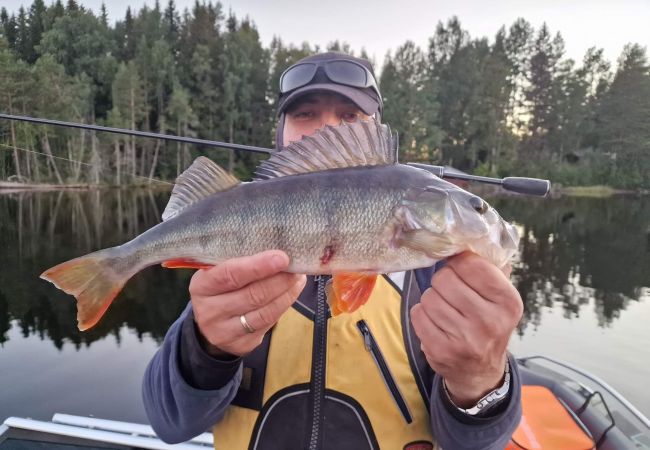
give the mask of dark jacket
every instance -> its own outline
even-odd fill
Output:
[[[326,387],[324,360],[328,335],[333,331],[328,327],[329,313],[321,291],[324,280],[309,276],[308,283],[292,309],[313,322],[313,337],[295,336],[299,339],[313,338],[311,358],[306,358],[312,372],[304,385],[289,386],[270,398],[265,390],[274,362],[283,358],[282,354],[270,349],[275,331],[268,332],[260,346],[247,356],[230,361],[217,360],[203,351],[199,343],[190,305],[171,327],[162,346],[149,364],[144,377],[143,396],[146,410],[153,428],[164,441],[172,443],[185,441],[218,424],[215,430],[215,445],[219,448],[219,432],[234,420],[239,433],[245,433],[246,448],[380,448],[380,430],[367,418],[372,416],[355,400]],[[503,449],[521,418],[520,377],[513,359],[510,397],[485,417],[472,417],[459,412],[447,399],[442,389],[441,378],[432,372],[420,350],[420,343],[410,323],[408,311],[420,298],[420,292],[429,287],[433,268],[407,272],[395,311],[401,330],[403,345],[415,386],[405,386],[403,380],[396,384],[392,379],[390,367],[398,365],[391,352],[377,348],[377,354],[385,355],[385,370],[380,369],[386,385],[378,389],[377,396],[389,391],[396,403],[381,411],[381,417],[401,411],[395,424],[406,428],[417,416],[415,401],[410,396],[410,408],[399,391],[417,390],[425,412],[429,412],[425,425],[439,445],[445,449]],[[347,410],[352,410],[361,423],[359,428],[350,427],[351,417],[345,416]],[[292,400],[277,408],[278,397],[283,392]],[[251,417],[250,431],[243,431],[246,413]],[[229,416],[229,408],[241,412],[236,420]],[[346,404],[348,408],[333,409],[335,403]],[[373,325],[376,331],[383,323],[376,321]],[[363,375],[369,379],[376,376],[374,372]],[[372,299],[361,309],[370,307]],[[363,342],[363,333],[357,337]]]

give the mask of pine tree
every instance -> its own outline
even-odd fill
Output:
[[[601,102],[610,85],[612,76],[610,63],[604,59],[604,50],[591,47],[584,56],[582,67],[578,70],[578,77],[584,80],[586,91],[585,119],[580,129],[582,147],[593,148],[599,147],[598,136],[599,138],[599,125],[600,120],[599,115]]]
[[[102,1],[100,9],[100,20],[103,26],[108,27],[108,14],[106,6],[104,2]]]
[[[2,27],[1,34],[5,37],[8,48],[16,53],[17,49],[17,40],[18,36],[17,29],[18,26],[15,15],[9,16],[6,9],[3,7],[0,11],[0,24]]]
[[[114,50],[114,43],[110,32],[92,12],[79,9],[69,11],[55,22],[52,28],[43,34],[39,48],[42,54],[51,54],[58,63],[64,67],[68,75],[77,76],[85,74],[90,77],[95,88],[95,101],[96,113],[103,117],[108,108],[107,104],[110,100],[111,85],[116,69],[116,62],[112,54]]]
[[[440,156],[437,152],[441,137],[441,133],[437,126],[437,108],[435,84],[428,76],[425,57],[422,51],[411,41],[407,41],[404,45],[400,46],[393,57],[389,54],[386,58],[382,73],[380,85],[382,94],[384,98],[384,114],[383,121],[399,134],[400,150],[404,160],[411,161],[420,161],[430,163],[436,161]]]
[[[528,118],[525,106],[526,101],[524,92],[527,85],[527,67],[531,54],[532,42],[534,31],[531,25],[524,18],[519,18],[510,27],[504,41],[504,50],[508,60],[510,69],[508,77],[510,96],[507,111],[508,123],[518,135],[523,135],[527,130],[527,122]]]
[[[166,8],[164,12],[164,17],[165,37],[173,52],[174,60],[176,61],[180,47],[180,17],[176,9],[176,6],[174,0],[169,0]]]
[[[43,0],[34,0],[30,8],[28,20],[29,34],[29,42],[27,50],[28,54],[26,60],[28,63],[33,64],[36,60],[38,56],[36,50],[36,48],[40,43],[42,35],[46,30],[45,26],[46,22],[46,8]]]
[[[528,143],[529,150],[540,157],[550,151],[548,139],[548,133],[558,126],[557,111],[554,111],[553,84],[558,68],[558,64],[563,52],[563,41],[559,33],[553,39],[547,26],[543,24],[536,37],[533,47],[528,69],[528,86],[524,91],[526,102],[526,110],[530,116],[530,121],[528,127],[531,136]]]
[[[645,49],[637,44],[628,44],[619,59],[618,68],[609,90],[603,99],[600,114],[600,139],[601,149],[615,161],[610,174],[613,182],[621,186],[641,186],[647,189],[650,185],[650,130],[647,125],[650,121],[650,70]]]
[[[65,14],[65,8],[60,0],[56,0],[52,6],[47,9],[47,21],[46,30],[49,30],[53,25],[56,20],[57,19]]]
[[[15,49],[17,56],[24,61],[28,61],[31,55],[30,46],[30,37],[27,16],[25,10],[22,6],[19,11],[17,23],[17,31]]]
[[[68,13],[69,14],[80,10],[78,3],[77,4],[76,0],[68,0],[67,2],[66,9],[66,13]]]
[[[134,129],[139,129],[143,121],[146,118],[147,110],[145,99],[144,87],[138,73],[137,67],[132,61],[127,64],[121,63],[119,67],[112,86],[113,109],[112,116],[115,121],[117,117],[122,118],[127,128]],[[134,178],[138,173],[138,163],[136,145],[136,140],[132,137],[126,141],[125,162],[125,166],[128,173]]]
[[[4,38],[0,37],[0,110],[12,114],[22,113],[20,105],[25,103],[25,98],[29,89],[28,83],[30,79],[28,66],[24,62],[17,60],[15,56],[10,49],[8,44]],[[18,124],[12,121],[9,121],[3,131],[8,128],[8,140],[13,148],[12,157],[9,162],[14,166],[4,173],[6,173],[17,176],[20,181],[26,174],[24,169],[25,163],[18,149]],[[3,152],[2,157],[8,156],[8,152]]]
[[[195,135],[194,130],[198,123],[198,119],[190,105],[189,93],[180,84],[175,83],[166,113],[167,115],[166,123],[169,131],[178,136],[182,136],[191,137]],[[190,151],[187,144],[178,142],[176,145],[176,152],[175,173],[177,178],[190,164]]]

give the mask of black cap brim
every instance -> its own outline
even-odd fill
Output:
[[[333,83],[324,83],[320,84],[312,84],[299,88],[292,92],[287,96],[280,99],[278,106],[278,114],[285,112],[288,107],[296,100],[301,97],[310,93],[323,92],[329,92],[338,94],[347,98],[360,108],[359,109],[369,116],[380,111],[380,104],[378,100],[374,98],[371,94],[362,89],[352,87]]]

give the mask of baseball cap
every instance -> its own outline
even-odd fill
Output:
[[[382,113],[383,105],[376,82],[372,64],[365,59],[356,57],[340,52],[327,52],[310,56],[302,59],[287,69],[281,79],[280,94],[278,104],[278,114],[284,113],[289,106],[299,98],[305,95],[318,92],[330,92],[344,96],[358,106],[366,115],[372,115],[377,112]],[[286,82],[288,75],[293,77],[290,82],[299,86],[291,90],[292,84]],[[303,73],[298,73],[298,67]],[[360,82],[358,76],[362,77]],[[362,80],[366,80],[365,85]],[[282,92],[283,88],[287,91]]]

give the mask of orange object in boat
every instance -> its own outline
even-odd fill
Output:
[[[549,389],[543,386],[524,385],[522,389],[522,401],[523,413],[521,421],[512,438],[505,450],[591,450],[596,448],[593,440],[581,427],[563,405]]]

